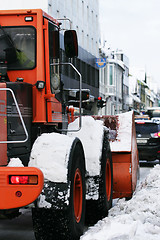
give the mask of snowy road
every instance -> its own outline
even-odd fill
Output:
[[[0,220],[0,240],[35,240],[35,239],[32,226],[32,220],[31,213],[28,209],[24,214],[19,217],[12,220]]]
[[[150,167],[146,167],[144,166],[140,168],[140,181],[143,182],[148,174],[150,173],[151,168]]]
[[[0,220],[0,240],[35,240],[33,230],[32,228],[31,213],[29,210],[26,210],[25,214],[15,219],[11,220]],[[150,171],[151,167],[145,166],[144,164],[144,166],[140,168],[140,180],[143,181],[146,177]],[[101,228],[103,229],[105,225],[108,220],[106,218],[103,222],[102,220],[99,226],[98,224],[98,230],[96,226],[92,228],[95,230],[91,230],[94,234],[95,231],[100,231],[100,227]],[[100,234],[97,239],[94,235],[94,237],[89,237],[89,235],[86,235],[82,237],[82,240],[88,240],[88,239],[92,240],[95,239],[94,240],[98,239],[99,240],[103,240],[103,239]],[[105,240],[109,239],[112,240],[120,240],[122,239],[127,240],[131,238],[129,238],[105,238]],[[160,240],[160,236],[158,239],[156,238],[151,238],[153,239]],[[121,203],[121,207],[123,204],[125,203]],[[136,240],[140,238],[135,238]],[[150,239],[148,237],[148,240],[152,240]],[[116,226],[114,226],[115,228],[116,230]],[[90,230],[88,231],[89,233],[90,231]],[[96,233],[99,234],[101,233]],[[142,237],[141,240],[143,239]]]
[[[108,217],[99,222],[94,226],[89,229],[81,238],[81,240],[147,240],[160,240],[160,201],[159,203],[160,195],[160,165],[156,165],[150,172],[148,176],[140,183],[136,191],[131,200],[127,201],[123,199],[119,200],[115,206],[110,210]]]

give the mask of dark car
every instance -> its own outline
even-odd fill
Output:
[[[150,120],[139,120],[135,121],[136,130],[136,134],[137,144],[139,155],[139,159],[142,160],[152,161],[158,159],[160,160],[160,125],[157,123]]]

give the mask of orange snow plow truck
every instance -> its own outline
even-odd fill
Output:
[[[81,116],[82,101],[86,100],[88,96],[82,88],[82,78],[80,73],[71,62],[60,62],[59,55],[60,50],[59,39],[60,23],[40,9],[32,10],[12,10],[0,11],[0,218],[12,218],[18,216],[20,208],[28,206],[32,209],[33,227],[36,239],[79,239],[84,230],[85,222],[93,223],[106,216],[112,205],[112,198],[131,197],[136,186],[138,163],[134,124],[131,112],[130,116],[130,147],[121,151],[118,147],[113,146],[113,152],[110,146],[114,142],[121,142],[118,138],[110,141],[109,134],[113,131],[120,132],[120,123],[119,116],[112,116],[112,120],[106,124],[107,116],[101,117],[100,121],[95,119],[97,117]],[[69,100],[73,89],[64,89],[59,70],[64,67],[72,68],[79,77],[79,88],[76,95],[76,101],[79,105],[79,117],[74,121],[74,116]],[[65,30],[64,35],[64,49],[68,59],[78,56],[78,49],[77,36],[75,30]],[[112,129],[109,123],[113,121],[117,120],[118,129]]]

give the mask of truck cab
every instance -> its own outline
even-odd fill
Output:
[[[60,53],[59,35],[60,25],[57,21],[40,9],[34,10],[16,10],[0,11],[0,82],[3,83],[0,87],[12,89],[18,102],[28,133],[29,138],[25,143],[19,144],[8,144],[8,156],[11,157],[21,155],[24,165],[27,166],[29,156],[32,145],[38,135],[44,132],[51,132],[55,131],[55,128],[62,128],[67,121],[65,117],[66,111],[66,101],[63,94],[63,84],[60,79],[59,53]],[[6,111],[7,116],[6,120],[7,124],[7,130],[2,119],[2,123],[5,133],[5,139],[9,141],[16,141],[25,139],[25,134],[20,122],[19,115],[16,114],[15,104],[9,91],[6,91],[6,94],[1,101],[7,101],[6,105],[9,106]],[[66,54],[70,57],[76,56],[78,53],[77,41],[75,32],[70,30],[65,32],[65,44]]]

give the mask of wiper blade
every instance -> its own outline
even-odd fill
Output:
[[[0,29],[1,29],[4,35],[7,39],[13,48],[15,48],[14,44],[11,38],[6,32],[2,26],[0,24]]]
[[[0,29],[3,33],[3,34],[0,38],[0,60],[3,61],[7,61],[8,65],[9,64],[13,63],[17,61],[17,56],[16,52],[17,50],[14,45],[14,43],[12,39],[9,35],[0,24]]]

